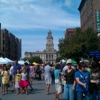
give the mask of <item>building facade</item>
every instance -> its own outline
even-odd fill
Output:
[[[19,39],[16,37],[6,29],[1,29],[0,36],[0,55],[5,58],[6,57],[12,60],[20,60],[21,56],[21,39]]]
[[[54,49],[53,38],[51,31],[49,29],[48,34],[48,35],[46,39],[46,49],[45,50],[41,52],[42,51],[30,52],[25,52],[25,57],[28,58],[34,57],[37,56],[41,58],[43,62],[43,63],[52,62],[50,63],[55,63],[56,62],[56,58],[60,56],[59,55],[58,52]]]
[[[75,34],[76,28],[67,28],[65,32],[65,38],[67,38],[72,35]]]
[[[82,30],[84,30],[88,28],[92,28],[95,32],[100,33],[100,0],[82,0],[79,6],[78,10],[80,11],[80,15],[81,25]]]

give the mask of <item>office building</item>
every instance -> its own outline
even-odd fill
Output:
[[[6,29],[1,29],[0,36],[0,55],[5,58],[6,57],[12,60],[20,60],[21,56],[21,39],[19,39],[16,37]]]
[[[82,0],[79,6],[78,10],[80,11],[80,15],[81,25],[82,30],[86,30],[88,28],[92,28],[98,35],[100,32],[100,0]]]

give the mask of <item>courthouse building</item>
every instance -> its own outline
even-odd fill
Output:
[[[81,25],[82,30],[84,30],[90,27],[91,28],[96,32],[98,33],[96,34],[100,33],[100,0],[82,0],[79,6],[78,10],[80,11],[80,15]]]
[[[48,35],[46,39],[46,49],[45,50],[41,52],[42,51],[30,52],[25,52],[25,57],[28,58],[37,56],[41,58],[44,63],[45,63],[49,62],[54,63],[56,62],[56,58],[60,56],[59,55],[58,52],[54,49],[53,38],[51,31],[49,29],[48,34]]]

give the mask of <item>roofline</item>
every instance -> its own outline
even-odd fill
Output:
[[[81,12],[82,9],[86,1],[87,0],[82,0],[79,6],[78,10]]]

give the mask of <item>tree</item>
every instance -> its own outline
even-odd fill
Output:
[[[26,58],[22,58],[22,60],[27,61],[29,61],[30,58],[24,57]]]
[[[31,63],[35,62],[40,64],[43,63],[41,58],[37,56],[29,58],[23,58],[24,61],[29,61]]]
[[[100,50],[100,46],[99,48],[100,42],[100,38],[98,38],[96,33],[91,29],[86,29],[88,30],[82,31],[80,28],[76,28],[76,30],[75,34],[67,38],[63,39],[64,38],[59,39],[59,44],[58,44],[60,56],[61,55],[64,57],[68,57],[72,58],[79,57],[88,56],[88,53],[91,51],[95,51]]]
[[[62,57],[58,57],[56,60],[56,62],[61,62],[59,61],[65,58]]]
[[[35,62],[41,64],[43,63],[41,58],[37,56],[30,58],[29,61],[31,63]]]

